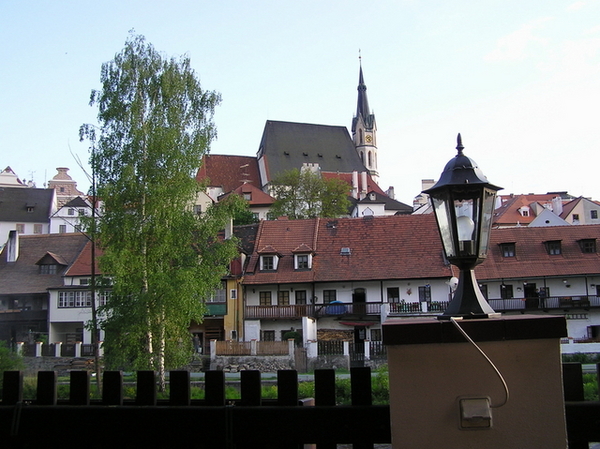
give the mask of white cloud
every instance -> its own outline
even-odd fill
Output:
[[[547,40],[535,34],[544,24],[553,19],[550,17],[544,17],[525,24],[515,31],[498,39],[496,48],[485,56],[484,59],[491,62],[510,61],[517,61],[526,59],[530,55],[532,44],[538,44],[545,45]]]
[[[576,2],[571,4],[565,8],[569,11],[573,11],[578,10],[586,6],[586,2],[582,1],[578,1]]]

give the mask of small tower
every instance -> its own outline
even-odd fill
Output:
[[[370,111],[366,92],[367,88],[364,82],[362,67],[362,63],[360,61],[358,92],[357,111],[352,123],[352,136],[355,147],[365,166],[376,183],[378,180],[376,133],[376,125],[375,116]]]

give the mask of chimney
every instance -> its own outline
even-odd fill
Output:
[[[358,183],[358,172],[353,170],[352,175],[352,197],[356,199],[358,199],[358,190],[359,192]]]
[[[231,217],[227,222],[225,228],[225,240],[230,239],[233,233],[233,220]]]
[[[552,198],[552,204],[553,212],[558,216],[562,215],[563,209],[563,205],[562,200],[560,196],[559,196]]]
[[[394,186],[389,186],[388,190],[386,192],[387,196],[391,199],[395,199],[395,197]]]
[[[361,184],[360,199],[364,199],[366,197],[367,189],[367,172],[365,171],[366,172],[361,172]]]
[[[18,258],[19,254],[19,233],[15,230],[10,230],[7,245],[7,262],[16,262]]]

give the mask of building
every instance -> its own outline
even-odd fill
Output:
[[[449,280],[452,276],[451,268],[444,260],[435,220],[432,215],[419,216],[404,215],[378,217],[327,219],[262,221],[259,226],[255,248],[246,266],[243,280],[245,304],[245,330],[244,339],[279,340],[290,330],[302,331],[302,317],[316,320],[320,338],[327,338],[326,333],[349,336],[359,347],[366,339],[381,340],[381,314],[405,312],[414,315],[428,314],[441,311],[450,293]]]
[[[0,339],[12,342],[21,341],[31,343],[40,337],[47,338],[49,330],[49,319],[48,314],[51,303],[49,289],[61,287],[64,283],[64,276],[88,241],[87,237],[80,233],[59,234],[22,235],[13,230],[6,248],[0,255]]]
[[[70,201],[77,197],[85,197],[85,194],[77,189],[77,182],[73,180],[69,174],[68,175],[69,168],[63,167],[56,168],[57,174],[52,179],[48,181],[48,189],[56,189],[58,205],[60,208]]]
[[[14,187],[2,187],[0,190],[0,222],[0,247],[6,243],[10,230],[16,230],[20,235],[43,234],[48,234],[50,231],[50,217],[57,211],[57,201],[55,189],[45,189]]]

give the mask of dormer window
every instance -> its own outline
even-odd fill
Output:
[[[313,250],[307,245],[303,243],[292,251],[294,255],[294,270],[309,270],[312,268],[312,264]]]
[[[526,206],[524,206],[520,208],[519,207],[518,211],[521,215],[521,216],[525,217],[529,217],[530,215],[530,208]]]
[[[562,253],[561,248],[561,243],[560,239],[555,241],[548,241],[544,242],[548,254],[551,255],[559,255]]]
[[[591,219],[598,219],[598,211],[596,210],[592,210],[591,209],[590,214]]]
[[[515,257],[516,251],[515,247],[515,243],[510,242],[512,243],[502,243],[500,244],[500,248],[502,256],[506,258],[509,257]]]
[[[28,205],[27,204],[26,209],[28,213],[33,213],[34,211],[34,206],[32,205]]]
[[[261,255],[260,258],[260,270],[263,271],[273,271],[277,270],[278,262],[278,256],[274,254],[270,255]]]
[[[252,194],[250,193],[244,193],[243,196],[244,200],[249,201],[253,200],[252,199]]]
[[[69,208],[68,211],[68,215],[73,216],[75,212],[75,209],[71,208]]]
[[[582,253],[596,253],[596,239],[582,239],[578,241],[578,242],[580,246]]]
[[[295,269],[298,270],[306,270],[311,269],[312,263],[312,255],[310,254],[297,254],[293,257],[295,257]]]
[[[52,275],[57,273],[57,265],[44,264],[40,264],[39,267],[39,273],[42,274],[52,274]]]

